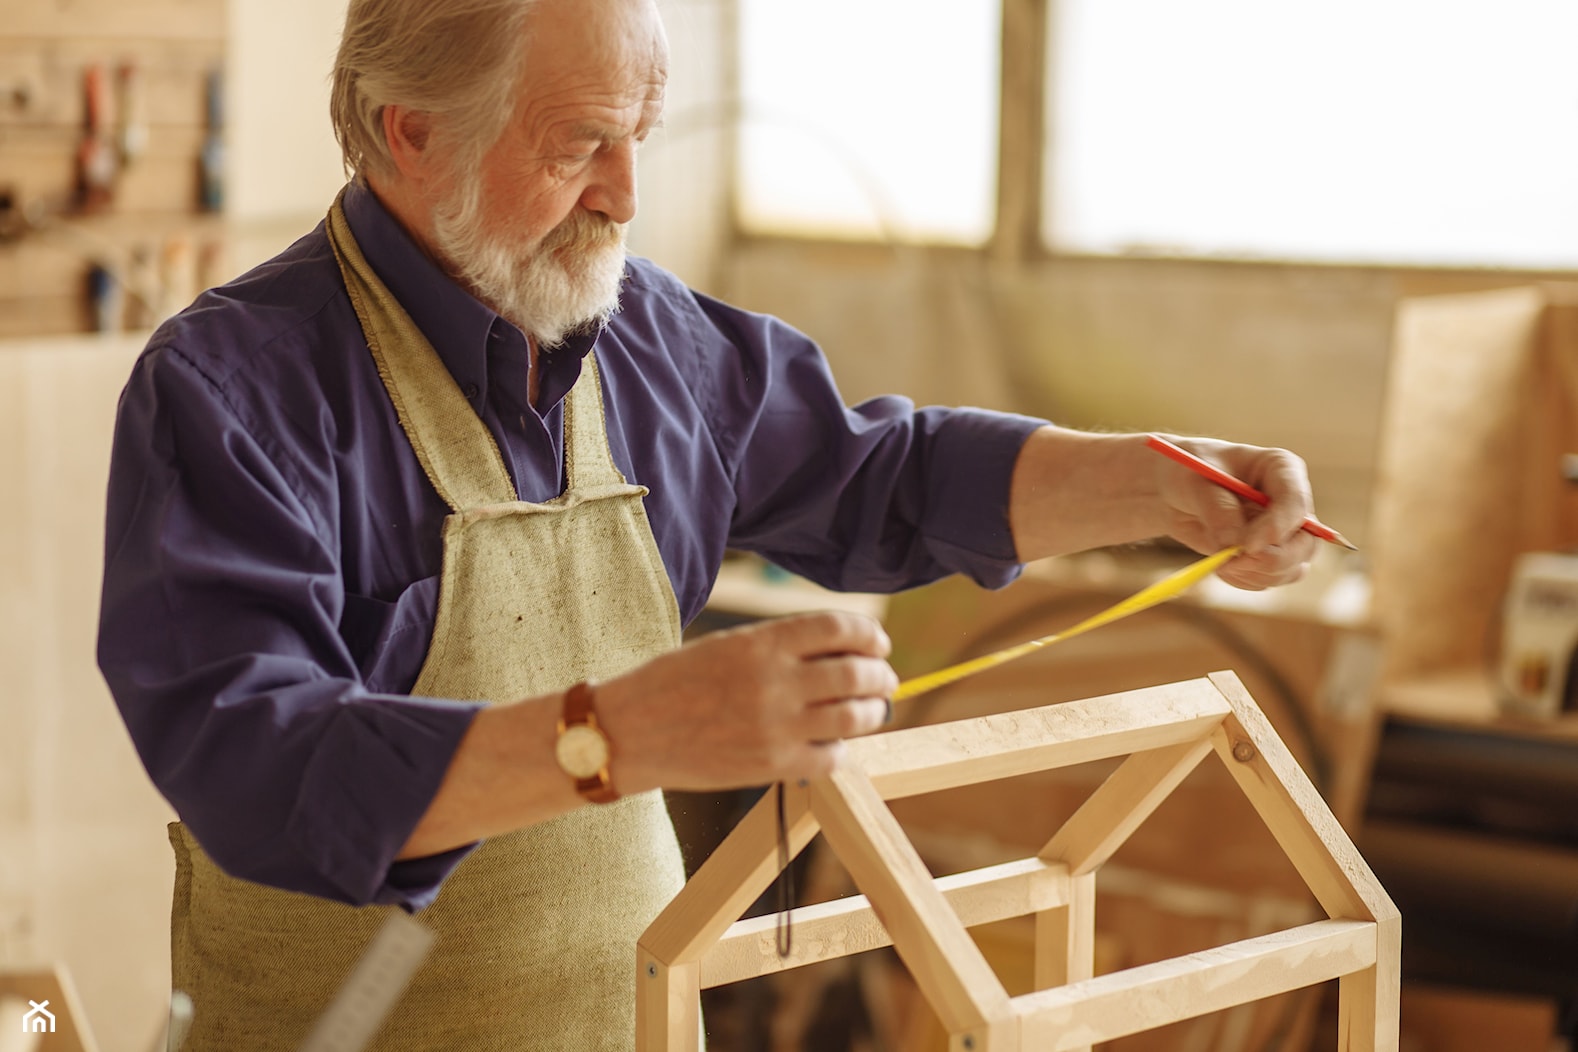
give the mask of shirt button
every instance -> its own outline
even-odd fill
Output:
[[[479,387],[475,384],[467,384],[463,389],[463,394],[468,401],[474,401],[477,397],[479,393]]]

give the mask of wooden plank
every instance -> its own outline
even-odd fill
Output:
[[[91,330],[93,324],[85,289],[86,273],[84,269],[83,279],[84,291],[76,296],[71,294],[16,300],[0,301],[0,339],[40,336],[58,336],[83,333]]]
[[[701,982],[703,989],[892,945],[892,938],[865,896],[856,895],[792,910],[792,952],[787,959],[777,954],[776,935],[779,913],[737,921],[701,961]],[[939,878],[935,885],[966,928],[1063,906],[1069,900],[1067,867],[1031,858]]]
[[[896,731],[847,742],[851,761],[871,777],[883,799],[891,799],[1009,777],[1197,740],[1230,711],[1221,696],[1205,679],[1199,679],[975,719]]]
[[[811,785],[812,804],[826,839],[876,909],[892,937],[896,949],[945,1027],[954,1035],[979,1030],[1010,1016],[1007,992],[934,883],[932,877],[869,778],[852,764],[848,765]]]
[[[643,933],[640,948],[658,962],[671,966],[697,962],[771,883],[780,870],[776,790],[770,789],[694,874],[680,892]],[[805,786],[780,784],[784,794],[784,811],[790,857],[796,856],[815,835],[820,825],[810,809],[810,796]]]
[[[699,965],[695,962],[670,967],[643,951],[637,954],[636,1052],[666,1052],[670,1050],[690,1050],[702,1047],[701,1036]]]
[[[1525,504],[1520,468],[1527,454],[1524,418],[1534,402],[1536,345],[1546,298],[1536,286],[1470,294],[1405,300],[1399,303],[1380,447],[1370,544],[1376,618],[1386,640],[1388,677],[1406,677],[1459,665],[1480,666],[1491,638],[1488,628],[1500,607],[1514,554],[1534,546],[1529,531],[1537,527],[1514,512]]]
[[[226,14],[224,0],[139,0],[135,4],[121,0],[7,0],[5,34],[11,37],[40,37],[51,38],[100,37],[120,39],[193,40],[224,41]]]
[[[1543,321],[1537,369],[1536,400],[1525,417],[1530,455],[1522,462],[1524,499],[1520,520],[1527,530],[1529,547],[1537,549],[1565,548],[1578,540],[1578,486],[1561,483],[1561,456],[1578,450],[1578,282],[1542,284],[1548,302]]]
[[[1359,852],[1233,672],[1217,672],[1208,677],[1232,707],[1233,713],[1213,736],[1213,743],[1222,761],[1329,916],[1384,921],[1398,917],[1398,911]]]
[[[1200,739],[1131,755],[1040,850],[1039,858],[1067,863],[1072,876],[1088,874],[1103,865],[1213,748],[1208,736]]]
[[[1002,0],[997,216],[990,252],[995,260],[1017,262],[1040,257],[1043,186],[1045,81],[1049,35],[1049,0]]]
[[[1133,968],[1049,990],[1033,992],[1014,999],[1014,1010],[1022,1014],[1023,1046],[1049,1052],[1066,1052],[1294,990],[1366,969],[1376,961],[1376,925],[1368,921],[1326,920],[1170,960]]]
[[[1068,900],[1064,907],[1044,910],[1036,917],[1034,963],[1034,983],[1036,989],[1048,989],[1091,978],[1094,974],[1095,950],[1095,874],[1087,873],[1071,879]]]
[[[1397,1052],[1400,1042],[1400,977],[1401,919],[1396,915],[1377,922],[1376,964],[1361,971],[1344,975],[1339,984],[1339,1052]]]

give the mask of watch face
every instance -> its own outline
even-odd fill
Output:
[[[601,732],[583,724],[568,727],[558,738],[556,745],[556,757],[559,764],[566,773],[578,779],[590,778],[598,774],[607,763],[609,756],[608,742]]]

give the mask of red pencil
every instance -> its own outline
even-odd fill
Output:
[[[1262,506],[1267,506],[1271,502],[1267,495],[1159,436],[1152,434],[1147,437],[1147,446],[1187,467],[1209,480],[1226,488],[1241,497]],[[1318,538],[1354,550],[1359,550],[1338,532],[1312,517],[1306,517],[1300,528]]]

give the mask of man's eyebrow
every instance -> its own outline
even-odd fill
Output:
[[[613,142],[632,136],[622,128],[589,121],[581,121],[571,125],[569,133],[571,141]],[[663,126],[663,122],[660,116],[649,124],[644,122],[634,131],[634,137],[639,137],[650,131]]]
[[[570,135],[573,141],[592,141],[607,142],[616,140],[624,137],[626,133],[622,130],[593,122],[578,122],[570,127]]]

